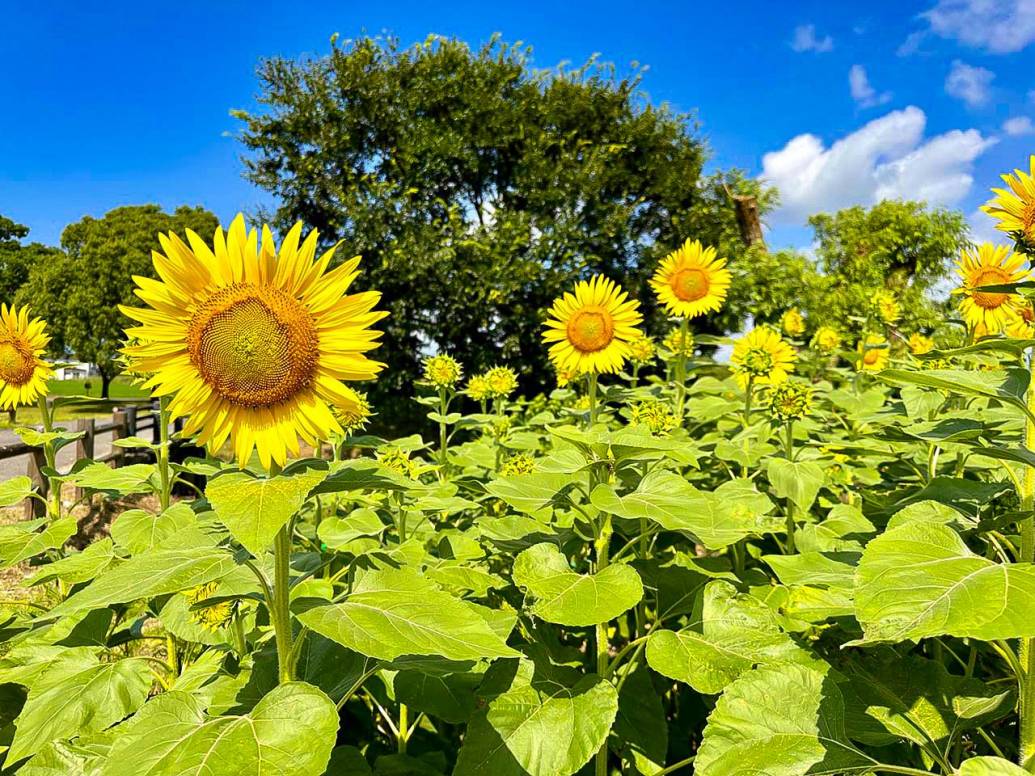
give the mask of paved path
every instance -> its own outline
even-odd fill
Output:
[[[5,481],[15,476],[26,474],[29,460],[28,454],[0,460],[0,482]],[[95,457],[102,457],[108,455],[112,449],[112,431],[95,434],[94,449]],[[63,448],[58,452],[57,459],[58,468],[65,471],[74,461],[76,444],[72,443]],[[0,430],[0,445],[15,444],[22,440],[11,430]]]

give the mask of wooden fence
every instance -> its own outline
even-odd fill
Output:
[[[94,418],[79,418],[73,430],[84,435],[74,443],[74,461],[87,458],[119,466],[132,450],[113,444],[116,440],[142,435],[149,430],[153,443],[159,443],[161,431],[157,408],[144,406],[128,406],[114,410],[110,421],[99,422]],[[48,491],[48,482],[42,473],[45,463],[42,448],[32,446],[20,442],[0,446],[0,460],[28,456],[27,474],[45,498]],[[111,451],[102,456],[94,458],[96,436],[110,433],[112,437]],[[37,499],[25,499],[26,517],[39,516],[45,512],[45,505]],[[77,501],[83,495],[77,488],[76,497]]]

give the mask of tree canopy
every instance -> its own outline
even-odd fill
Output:
[[[102,379],[102,395],[107,396],[109,382],[119,370],[115,361],[128,321],[118,310],[118,304],[136,305],[132,275],[155,276],[151,256],[160,232],[174,231],[182,236],[188,227],[209,240],[218,223],[217,217],[202,207],[180,206],[171,215],[156,205],[118,207],[101,218],[86,217],[64,229],[61,237],[62,251],[53,251],[48,261],[33,263],[27,280],[16,296],[17,301],[31,305],[35,313],[47,319],[54,353],[67,353],[97,365]]]
[[[366,38],[332,46],[328,56],[303,61],[269,58],[259,67],[261,114],[236,113],[246,124],[241,138],[249,152],[246,177],[276,197],[276,211],[265,215],[282,230],[299,220],[320,230],[325,243],[343,242],[342,256],[364,255],[364,285],[381,290],[390,316],[380,358],[393,366],[377,388],[383,401],[415,378],[422,350],[445,349],[476,370],[503,360],[520,370],[527,391],[549,379],[540,334],[544,310],[576,279],[595,272],[608,273],[644,302],[647,315],[656,314],[646,282],[657,260],[690,236],[716,245],[735,261],[740,241],[730,194],[756,194],[764,208],[771,197],[737,170],[706,176],[701,172],[708,155],[693,118],[653,104],[641,93],[638,71],[625,78],[593,60],[577,68],[533,69],[530,50],[493,40],[475,51],[460,41],[436,38],[403,50],[395,40]],[[732,308],[726,316],[730,321],[746,311]]]

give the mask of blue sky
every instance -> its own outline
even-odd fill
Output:
[[[533,45],[537,66],[548,67],[566,59],[578,63],[595,53],[625,69],[633,61],[650,66],[643,85],[653,100],[696,112],[713,153],[712,165],[741,167],[780,185],[785,205],[770,220],[770,243],[806,247],[812,238],[803,224],[808,213],[893,196],[916,196],[958,207],[971,216],[978,237],[992,235],[983,217],[974,213],[1001,172],[1024,164],[1035,142],[1035,8],[1029,0],[924,0],[920,2],[656,2],[532,3],[324,2],[34,3],[0,0],[6,34],[0,40],[0,90],[6,110],[0,126],[0,213],[30,226],[32,239],[57,243],[63,225],[126,203],[203,204],[225,220],[264,201],[264,195],[243,180],[231,108],[255,109],[255,65],[262,56],[323,54],[334,31],[344,38],[389,31],[408,44],[435,32],[479,44],[495,32]]]

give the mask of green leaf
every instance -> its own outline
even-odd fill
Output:
[[[767,465],[767,474],[777,497],[790,499],[801,510],[807,512],[811,507],[825,481],[824,470],[815,462],[794,462],[781,458],[769,458]]]
[[[709,717],[694,764],[696,776],[804,776],[808,774],[836,774],[856,769],[872,761],[851,746],[846,735],[844,699],[839,689],[827,675],[815,669],[797,665],[774,665],[747,672],[725,690]]]
[[[766,516],[775,506],[768,497],[758,492],[750,481],[738,479],[726,482],[710,493],[701,491],[673,472],[655,471],[647,475],[633,493],[618,497],[613,487],[605,484],[597,486],[591,494],[591,502],[599,509],[627,518],[644,518],[652,520],[667,530],[687,532],[695,536],[709,549],[722,549],[748,536],[783,530],[783,519]]]
[[[1019,410],[1035,423],[1035,416],[1028,410],[1024,397],[1030,378],[1029,370],[1016,367],[1009,367],[1004,369],[973,371],[952,369],[913,371],[891,369],[877,373],[876,378],[893,386],[915,385],[942,390],[956,395],[996,399]]]
[[[455,660],[474,660],[482,658],[512,657],[516,654],[473,607],[440,590],[411,568],[370,571],[357,584],[355,590],[343,603],[315,607],[301,614],[298,619],[310,629],[363,655],[388,660],[407,655],[433,655]]]
[[[31,688],[25,705],[15,721],[16,732],[6,762],[13,763],[37,752],[52,741],[64,740],[105,729],[133,712],[145,702],[152,683],[152,674],[146,660],[139,658],[127,658],[118,661],[96,664],[74,673],[63,672],[51,678],[50,672]]]
[[[89,545],[80,552],[72,553],[57,561],[42,566],[38,572],[27,580],[28,585],[37,585],[59,579],[70,585],[92,580],[115,560],[114,547],[111,538],[105,538]]]
[[[812,585],[830,587],[853,588],[855,568],[860,555],[853,552],[827,552],[805,551],[795,555],[766,555],[761,558],[772,567],[780,581],[786,585]]]
[[[986,756],[980,756],[964,760],[957,771],[956,776],[1030,776],[1029,772],[1017,765],[1007,760],[998,757]]]
[[[44,521],[34,520],[0,527],[0,563],[4,566],[12,566],[46,551],[63,546],[66,541],[76,533],[78,526],[75,518],[65,516],[48,525],[41,531],[34,530]]]
[[[319,539],[332,549],[341,549],[358,538],[369,536],[377,536],[385,530],[385,526],[374,510],[369,508],[361,508],[353,511],[345,518],[331,517],[325,518],[319,525],[318,533]]]
[[[652,684],[650,671],[641,665],[624,679],[619,695],[619,707],[612,731],[615,747],[639,774],[652,774],[663,769],[668,748],[668,725],[661,695]]]
[[[491,699],[471,721],[457,760],[454,776],[568,776],[577,772],[605,742],[618,710],[618,696],[612,684],[595,675],[585,676],[570,686],[553,681],[541,681],[534,675],[531,662],[523,661],[516,665],[500,666],[500,671],[515,672],[506,690]]]
[[[915,640],[932,636],[949,635],[986,641],[1035,636],[1035,567],[1030,564],[998,564],[972,552],[954,530],[942,525],[913,522],[889,530],[869,543],[859,563],[856,580],[856,615],[864,630],[863,643]]]
[[[167,692],[151,700],[130,720],[120,727],[100,776],[123,776],[128,763],[133,763],[133,776],[207,776],[216,772],[268,776],[319,776],[324,773],[335,742],[339,722],[336,707],[325,694],[311,685],[297,681],[280,685],[264,696],[247,715],[206,717],[202,702],[192,695],[178,691]]]
[[[717,580],[706,585],[701,618],[681,631],[655,630],[647,641],[646,656],[648,664],[661,674],[686,683],[699,692],[707,694],[720,693],[726,686],[755,665],[793,661],[802,662],[809,658],[780,628],[775,613],[763,602],[750,596],[739,594],[731,584]]]
[[[609,621],[636,605],[643,598],[643,587],[638,574],[631,566],[620,564],[611,565],[594,574],[579,574],[572,571],[565,557],[554,544],[540,543],[522,552],[515,558],[512,571],[515,584],[527,590],[537,601],[528,611],[549,622],[572,626],[589,626]]]
[[[245,472],[233,472],[213,478],[204,491],[217,516],[241,545],[255,556],[260,556],[270,548],[276,534],[302,507],[311,491],[327,477],[327,470],[311,468],[291,476],[283,474],[266,478],[256,478]]]
[[[14,477],[0,484],[0,507],[10,507],[29,497],[31,493],[36,489],[29,477],[23,475]]]
[[[121,513],[111,524],[111,535],[116,544],[133,555],[148,551],[187,528],[196,525],[197,521],[189,502],[180,501],[174,504],[157,516],[141,509],[134,509]]]
[[[153,492],[155,488],[152,478],[158,477],[156,467],[152,464],[134,464],[113,469],[106,463],[96,462],[88,465],[70,476],[67,481],[81,488],[100,491],[115,495],[124,495]]]
[[[500,478],[490,482],[485,486],[488,493],[502,500],[514,509],[525,514],[532,514],[554,503],[573,483],[572,476],[562,473],[537,472]]]
[[[393,685],[396,699],[414,709],[453,724],[466,724],[477,707],[476,692],[483,679],[482,675],[474,673],[457,673],[438,676],[416,671],[400,671],[394,676]]]
[[[133,558],[104,572],[88,586],[59,604],[48,613],[47,617],[55,617],[107,606],[189,589],[221,578],[232,572],[237,566],[232,556],[225,551],[212,548],[159,549]]]

